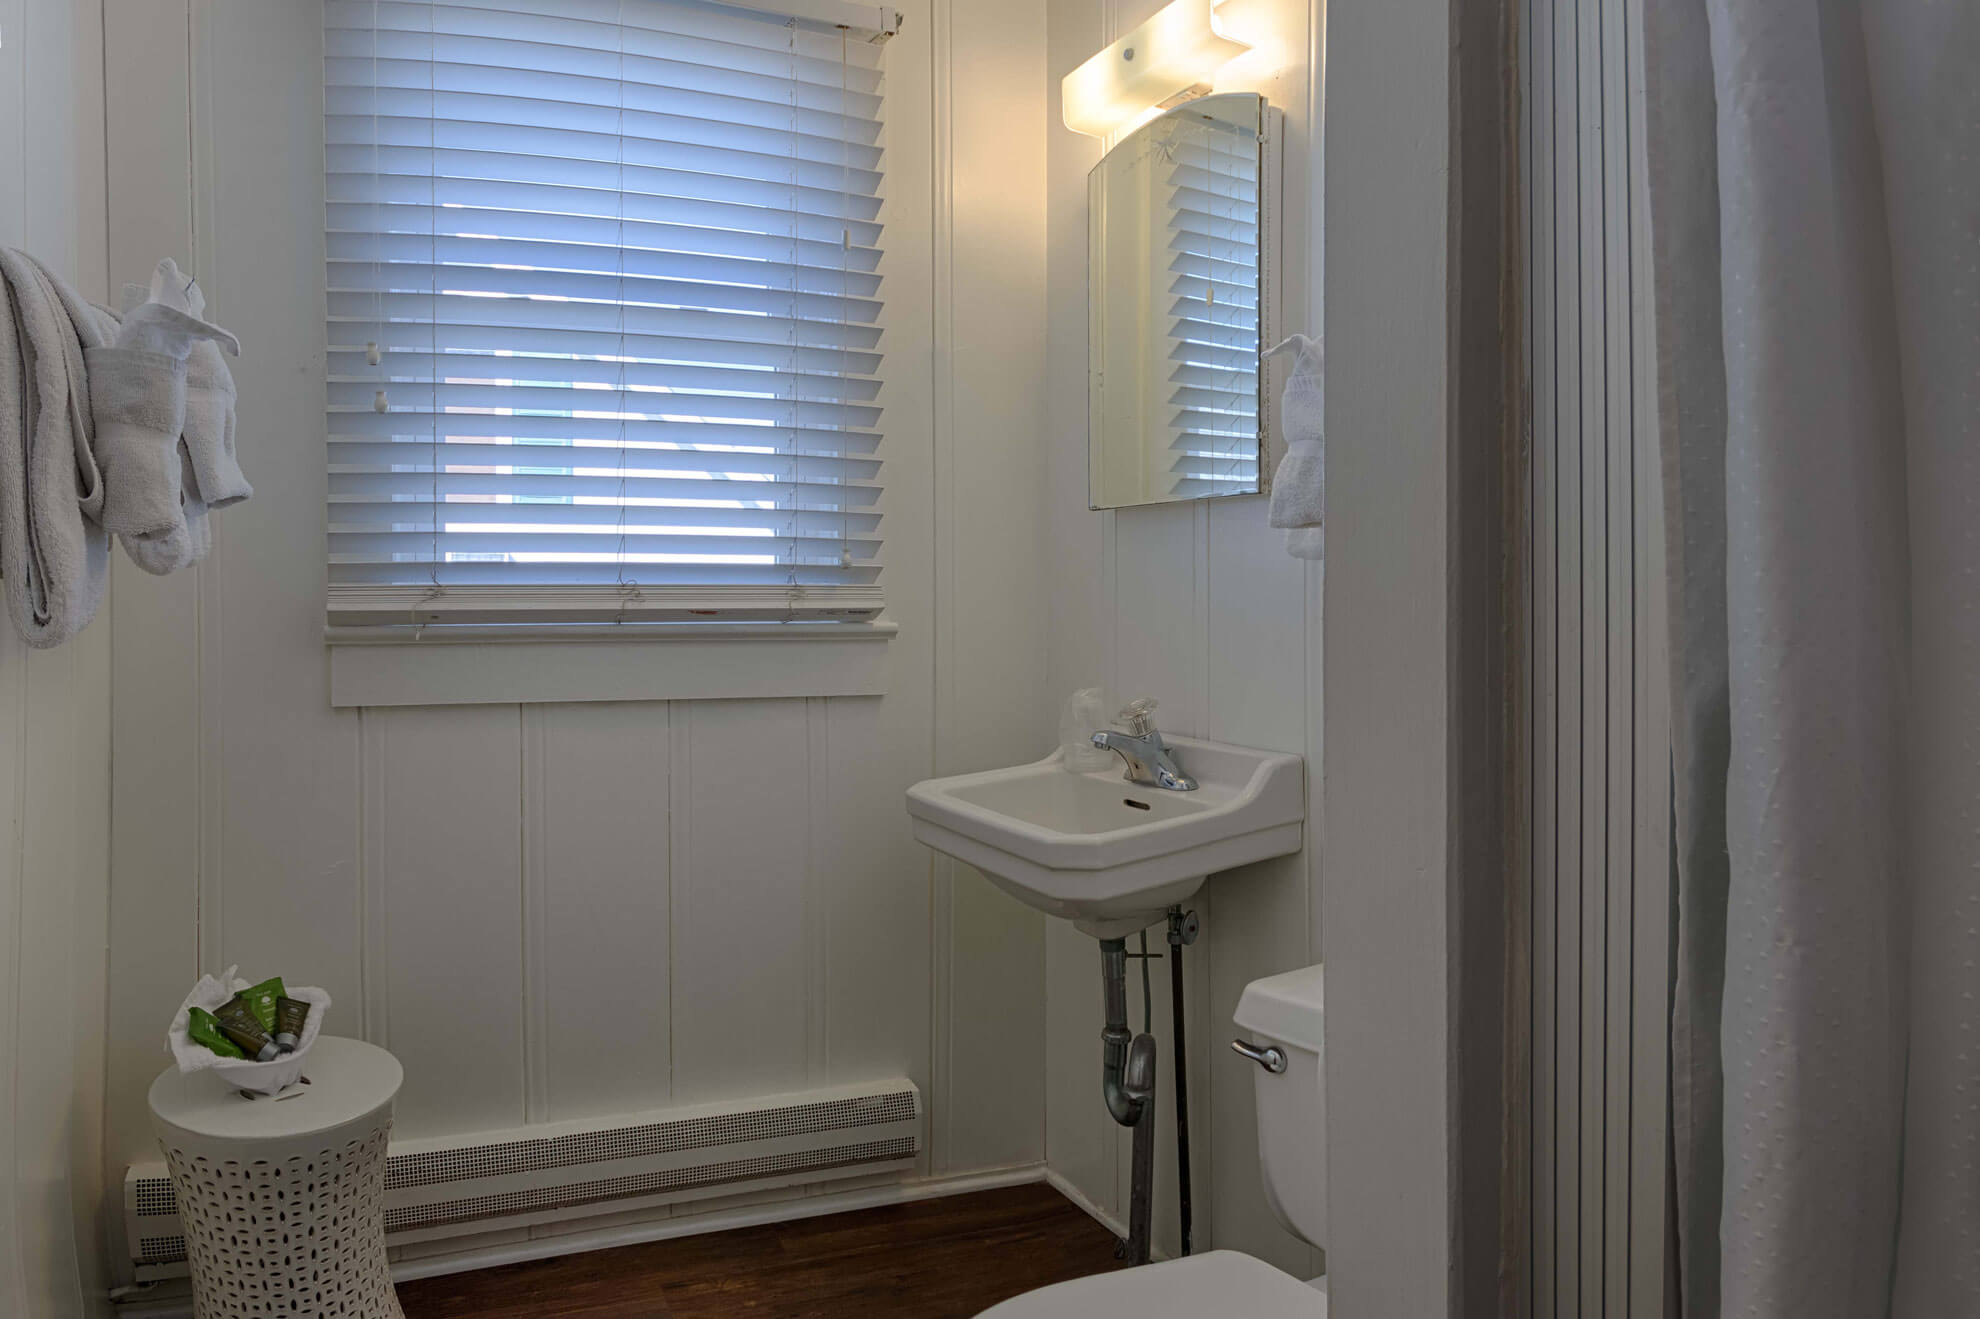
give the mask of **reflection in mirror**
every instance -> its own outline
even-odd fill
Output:
[[[1267,190],[1263,151],[1265,105],[1255,93],[1225,93],[1192,100],[1155,118],[1116,145],[1089,175],[1090,505],[1096,509],[1259,492],[1266,411],[1261,407],[1262,197]]]

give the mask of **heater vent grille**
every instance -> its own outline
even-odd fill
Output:
[[[387,1230],[457,1224],[521,1214],[576,1207],[697,1188],[723,1185],[794,1172],[815,1172],[914,1156],[918,1142],[911,1137],[833,1149],[810,1151],[556,1187],[544,1187],[437,1204],[388,1207],[385,1217]]]
[[[141,1238],[138,1244],[137,1260],[146,1263],[166,1263],[182,1261],[186,1258],[186,1242],[183,1235],[166,1236]]]
[[[133,1207],[138,1215],[149,1216],[177,1214],[176,1194],[169,1180],[164,1177],[148,1177],[135,1182]]]
[[[392,1190],[560,1168],[656,1154],[790,1136],[821,1133],[887,1122],[910,1121],[916,1116],[915,1097],[911,1091],[767,1108],[556,1137],[433,1151],[392,1157],[387,1163],[387,1189]]]

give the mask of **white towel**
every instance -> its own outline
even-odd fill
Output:
[[[106,484],[101,523],[107,530],[124,538],[126,543],[168,539],[185,532],[179,447],[185,412],[186,366],[184,359],[142,348],[111,346],[86,349],[88,392],[95,423],[95,451]]]
[[[1323,557],[1324,467],[1324,357],[1321,341],[1297,333],[1268,351],[1267,358],[1292,350],[1296,356],[1281,398],[1281,431],[1288,449],[1273,477],[1269,524],[1287,531],[1286,548],[1293,557],[1316,560]]]
[[[202,470],[222,503],[245,498],[250,491],[231,455],[233,386],[215,345],[237,353],[238,344],[230,333],[203,320],[204,295],[169,257],[157,263],[149,287],[125,285],[125,312],[113,347],[89,352],[92,402],[97,412],[97,452],[106,472],[105,526],[118,535],[131,559],[146,571],[160,576],[200,561],[211,547],[207,505],[199,481]],[[200,365],[196,372],[188,364],[197,354]]]
[[[251,497],[252,489],[239,467],[235,447],[236,389],[221,349],[238,356],[238,343],[229,334],[224,338],[203,338],[193,343],[188,359],[186,414],[182,439],[192,479],[185,489],[207,508],[219,509]],[[197,283],[189,280],[183,289],[189,313],[203,319],[205,308],[204,292]]]
[[[98,313],[26,254],[0,247],[0,399],[0,571],[9,614],[19,635],[30,647],[47,648],[71,638],[91,620],[100,604],[107,567],[107,535],[85,512],[99,509],[104,491],[93,454],[83,347],[71,309],[84,316],[89,330],[101,330]]]

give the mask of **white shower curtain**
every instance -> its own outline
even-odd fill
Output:
[[[1686,1315],[1808,1319],[1980,1317],[1980,0],[1644,0],[1651,219],[1670,566],[1679,931],[1673,1024],[1672,1115],[1682,1308]]]

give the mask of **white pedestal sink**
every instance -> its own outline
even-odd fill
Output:
[[[979,870],[1007,892],[1039,910],[1070,919],[1099,939],[1117,938],[1161,920],[1166,908],[1191,896],[1210,873],[1297,851],[1301,846],[1306,792],[1301,757],[1170,735],[1165,741],[1185,772],[1198,779],[1197,791],[1179,792],[1128,783],[1117,767],[1093,773],[1068,773],[1060,752],[1031,764],[919,782],[907,791],[907,805],[916,839]]]

